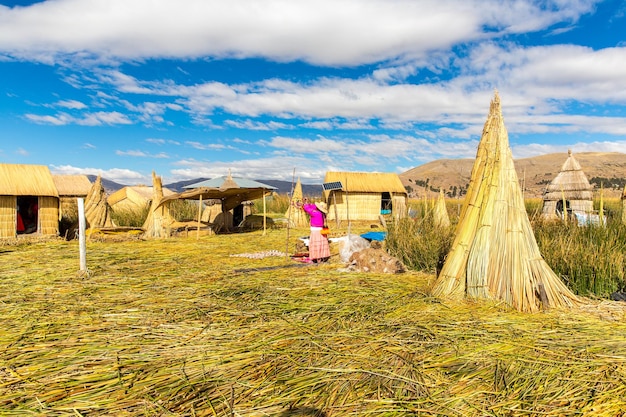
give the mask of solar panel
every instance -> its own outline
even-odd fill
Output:
[[[342,190],[343,188],[342,184],[339,180],[335,182],[324,183],[322,184],[324,192],[325,191],[338,190]]]

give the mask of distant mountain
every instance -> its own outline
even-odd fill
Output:
[[[101,181],[106,194],[109,195],[115,192],[124,187],[126,186],[110,180],[104,179],[106,178],[101,178]],[[96,175],[87,175],[87,177],[92,184],[96,181],[97,177]]]
[[[203,181],[210,179],[208,178],[198,178],[196,179],[179,181],[177,182],[164,185],[164,187],[176,192],[180,192],[185,191],[185,186],[197,183]]]
[[[400,179],[413,197],[422,197],[426,193],[431,196],[441,187],[448,193],[458,195],[467,189],[475,159],[440,159],[411,169],[399,175]],[[616,153],[587,152],[573,154],[590,182],[599,190],[601,182],[607,197],[620,196],[626,181],[626,153]],[[568,158],[568,153],[553,153],[530,158],[516,159],[514,163],[520,184],[524,189],[525,197],[541,197],[545,188],[556,176],[560,171],[563,164]]]
[[[255,180],[257,181],[277,188],[276,192],[279,194],[290,194],[292,191],[292,183],[288,181],[272,180]],[[313,197],[316,196],[321,196],[322,192],[322,184],[302,184],[302,190],[304,195]]]

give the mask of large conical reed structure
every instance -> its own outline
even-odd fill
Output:
[[[306,227],[309,225],[309,221],[307,215],[304,211],[297,208],[296,204],[303,201],[303,193],[300,179],[299,177],[294,187],[293,194],[291,197],[290,205],[285,213],[285,217],[288,219],[290,227]]]
[[[106,195],[100,175],[98,176],[84,200],[84,209],[86,222],[89,228],[101,228],[112,227],[113,225],[111,218],[111,209],[107,201]]]
[[[454,241],[432,290],[433,296],[459,298],[465,297],[500,300],[520,311],[534,311],[551,307],[571,307],[578,303],[578,299],[564,284],[542,258],[525,208],[523,196],[516,173],[501,110],[499,96],[496,91],[480,140],[467,194],[461,212]]]

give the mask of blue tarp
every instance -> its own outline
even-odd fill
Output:
[[[360,235],[360,236],[370,241],[374,240],[378,241],[382,241],[384,240],[386,236],[386,232],[369,232],[365,233]]]

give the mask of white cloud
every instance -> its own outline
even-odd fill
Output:
[[[75,100],[62,100],[55,103],[56,106],[71,109],[84,109],[88,107],[83,103],[79,101]]]
[[[483,32],[483,26],[492,27],[491,36],[501,33],[518,33],[542,29],[561,21],[574,21],[592,9],[595,0],[553,1],[546,6],[542,2],[505,0],[425,0],[418,2],[410,0],[346,0],[338,2],[331,0],[233,0],[229,1],[183,0],[177,2],[141,0],[55,0],[18,8],[0,7],[0,52],[10,56],[50,63],[69,58],[87,60],[110,56],[129,60],[160,57],[189,58],[206,56],[221,57],[266,57],[279,61],[300,60],[323,65],[354,65],[383,61],[400,57],[413,58],[424,56],[429,51],[448,48],[458,43],[481,39],[490,34]]]
[[[38,124],[56,125],[57,126],[73,124],[88,126],[93,126],[125,124],[132,124],[131,120],[125,114],[115,111],[111,112],[104,112],[86,113],[80,117],[75,117],[65,113],[58,113],[55,115],[43,115],[27,114],[25,115],[26,119]]]
[[[99,175],[103,178],[127,185],[138,184],[144,183],[145,184],[151,183],[151,178],[136,171],[120,168],[103,169],[97,168],[83,168],[70,165],[52,165],[51,170],[53,174],[76,175]]]
[[[130,150],[126,151],[116,150],[116,155],[123,156],[140,157],[151,158],[162,159],[166,159],[170,156],[163,152],[161,152],[157,154],[153,154],[149,153],[139,150]]]

